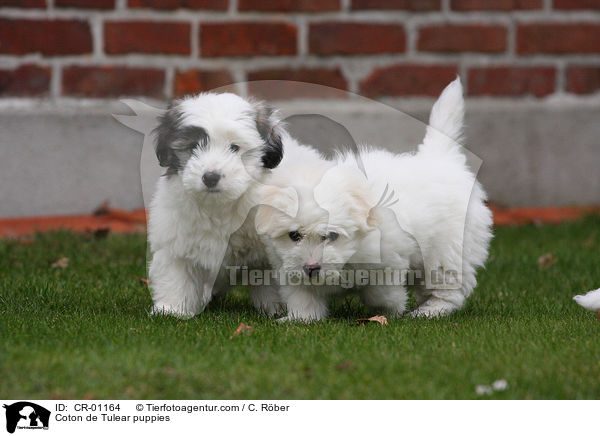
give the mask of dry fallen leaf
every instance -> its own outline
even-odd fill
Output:
[[[351,362],[349,361],[342,361],[342,362],[336,365],[335,368],[336,370],[341,372],[352,369],[353,366]]]
[[[594,231],[590,237],[585,240],[582,244],[583,247],[590,247],[594,245],[595,243],[596,234]]]
[[[540,268],[544,269],[548,269],[549,268],[557,262],[557,260],[553,253],[548,253],[539,257],[537,261]]]
[[[388,325],[388,322],[386,317],[382,315],[377,315],[379,316],[374,316],[370,318],[365,318],[357,319],[356,322],[364,324],[365,323],[372,322],[376,322],[382,325]]]
[[[307,365],[303,367],[303,371],[304,375],[306,378],[312,378],[313,374],[313,371],[311,367]]]
[[[166,374],[171,375],[176,375],[177,373],[177,372],[174,368],[170,367],[164,367],[163,370]]]
[[[145,278],[139,277],[138,280],[140,283],[147,285],[149,285],[149,280]]]
[[[251,326],[247,325],[241,322],[235,331],[230,337],[231,340],[234,336],[236,336],[246,333],[250,333],[254,328]]]
[[[53,268],[60,268],[64,269],[64,268],[68,267],[69,261],[69,259],[65,257],[62,257],[57,260],[50,266]]]

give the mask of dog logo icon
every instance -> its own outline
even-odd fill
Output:
[[[43,407],[31,402],[22,401],[7,405],[2,405],[6,410],[6,428],[9,433],[14,433],[17,428],[22,429],[48,429],[51,412]]]

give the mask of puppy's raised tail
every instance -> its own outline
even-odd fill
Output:
[[[459,76],[454,81],[449,84],[443,91],[433,107],[430,116],[429,122],[423,142],[419,147],[419,152],[430,154],[443,154],[441,155],[461,153],[461,147],[460,142],[462,138],[462,134],[464,118],[464,106],[463,89]]]

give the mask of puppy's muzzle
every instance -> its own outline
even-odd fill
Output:
[[[319,273],[322,267],[318,264],[306,264],[303,266],[303,270],[306,275],[311,278],[314,276],[314,277],[318,276]]]
[[[202,180],[206,187],[210,188],[214,188],[218,183],[221,177],[220,173],[215,172],[211,171],[206,173],[202,176]]]

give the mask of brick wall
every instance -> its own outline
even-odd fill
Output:
[[[434,96],[459,72],[463,78],[469,95],[522,98],[538,98],[567,93],[579,97],[600,91],[600,0],[60,0],[0,0],[0,97],[63,97],[110,98],[125,95],[141,95],[162,99],[248,80],[282,79],[318,83],[371,96]]]

